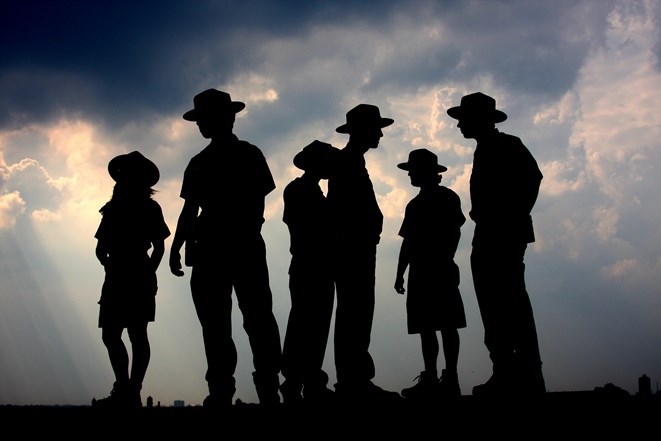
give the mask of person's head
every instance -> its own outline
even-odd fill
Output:
[[[350,141],[361,145],[366,151],[371,148],[377,148],[381,137],[383,136],[382,128],[386,127],[393,124],[394,120],[390,118],[382,118],[378,107],[370,104],[360,104],[346,113],[346,123],[336,128],[336,132],[350,135]]]
[[[422,148],[411,151],[407,162],[398,164],[397,167],[408,172],[412,185],[416,187],[422,187],[440,184],[442,177],[440,174],[448,170],[445,166],[438,164],[438,159],[437,155],[427,149]]]
[[[237,101],[233,101],[228,93],[213,89],[209,89],[197,94],[194,98],[194,108],[184,113],[183,118],[188,121],[192,121],[196,122],[203,137],[208,139],[226,135],[232,132],[236,114],[245,108],[245,103]]]
[[[116,182],[113,194],[119,196],[129,195],[138,197],[145,196],[149,196],[154,193],[152,187],[157,183],[160,178],[160,173],[157,166],[137,150],[129,153],[116,156],[108,163],[108,171],[112,179]]]
[[[333,174],[339,156],[340,150],[327,143],[316,140],[303,148],[300,152],[296,154],[293,160],[294,165],[305,172],[305,173],[320,179],[327,179]]]
[[[496,102],[494,98],[480,92],[476,92],[462,97],[460,105],[447,110],[448,115],[453,118],[458,120],[457,126],[465,138],[478,138],[483,134],[491,132],[495,128],[495,124],[507,120],[507,115],[503,112],[496,109]]]

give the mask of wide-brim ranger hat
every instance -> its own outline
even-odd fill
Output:
[[[436,174],[444,172],[448,170],[445,166],[438,164],[438,159],[437,155],[427,149],[417,149],[410,152],[409,155],[408,161],[397,165],[398,168],[408,171],[426,171],[436,173]]]
[[[118,183],[130,183],[147,187],[152,187],[160,180],[160,173],[158,167],[153,162],[137,151],[132,152],[114,157],[108,164],[108,171],[112,179]]]
[[[189,121],[196,121],[203,116],[210,116],[224,114],[230,112],[237,113],[245,108],[245,103],[238,101],[233,101],[228,93],[214,89],[208,89],[194,96],[194,108],[184,113],[183,118]]]
[[[496,123],[504,122],[508,116],[503,112],[497,109],[495,99],[481,92],[477,92],[472,94],[466,95],[462,98],[459,106],[453,107],[447,110],[448,115],[455,119],[487,120]]]
[[[329,144],[316,140],[303,148],[300,152],[296,154],[293,160],[294,165],[301,170],[308,171],[326,172],[331,171],[336,164],[340,151],[339,149]]]
[[[336,132],[346,134],[348,134],[357,129],[372,128],[384,128],[394,123],[394,119],[381,117],[379,108],[377,106],[368,104],[360,104],[346,113],[346,123],[336,128]]]

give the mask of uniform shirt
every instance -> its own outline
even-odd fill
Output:
[[[328,198],[334,218],[334,225],[339,239],[342,243],[361,244],[378,244],[383,224],[383,216],[378,205],[371,180],[367,171],[364,156],[346,148],[340,151],[337,172],[328,182]]]
[[[441,185],[422,191],[407,204],[403,221],[398,234],[408,241],[412,266],[418,262],[425,262],[453,259],[456,251],[460,236],[460,228],[466,220],[461,208],[460,197],[453,191]]]
[[[495,130],[492,136],[478,143],[474,155],[473,166],[470,182],[471,207],[470,218],[476,222],[473,245],[485,242],[519,242],[530,243],[535,241],[532,220],[530,214],[537,198],[541,181],[543,176],[533,156],[519,138]]]
[[[231,236],[237,234],[259,232],[264,221],[264,199],[276,186],[264,156],[259,148],[233,135],[224,142],[214,141],[191,159],[185,171],[180,196],[187,201],[192,201],[202,208],[196,227],[199,238],[210,235]]]

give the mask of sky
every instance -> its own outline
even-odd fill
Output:
[[[397,235],[406,204],[418,192],[398,167],[412,149],[429,148],[447,168],[442,183],[459,194],[465,214],[471,209],[468,188],[475,140],[464,139],[445,110],[459,104],[462,95],[479,91],[493,96],[508,118],[496,128],[521,138],[536,158],[544,175],[533,216],[537,241],[526,252],[526,281],[535,315],[547,389],[553,392],[589,390],[611,383],[635,394],[640,376],[649,376],[655,392],[661,379],[661,213],[659,166],[661,162],[661,2],[654,0],[530,0],[230,1],[56,1],[11,0],[4,2],[0,28],[0,404],[85,404],[109,394],[114,378],[97,323],[103,269],[93,254],[101,206],[110,198],[113,184],[106,167],[114,156],[138,150],[156,163],[162,173],[155,196],[173,233],[183,201],[179,196],[183,172],[190,158],[207,145],[194,124],[181,119],[196,94],[211,87],[226,91],[247,107],[237,115],[234,133],[262,149],[278,187],[267,197],[264,230],[276,318],[283,338],[290,305],[288,288],[289,234],[282,220],[282,189],[302,172],[292,165],[293,156],[315,138],[343,148],[348,137],[335,132],[349,109],[362,102],[379,106],[382,115],[396,120],[385,132],[378,149],[366,153],[367,165],[385,221],[377,256],[376,303],[370,351],[376,366],[375,384],[395,392],[412,385],[423,367],[419,337],[406,333],[405,298],[393,290],[400,239]],[[142,393],[167,406],[177,399],[195,406],[206,396],[204,347],[189,288],[190,268],[178,279],[166,267],[172,236],[166,242],[166,256],[158,271],[157,320],[148,327],[153,353]],[[468,326],[460,331],[459,380],[464,395],[492,374],[468,263],[474,223],[465,223],[456,257]],[[258,402],[252,381],[252,355],[236,306],[233,326],[239,354],[236,397],[245,402]],[[331,332],[324,368],[335,383]]]

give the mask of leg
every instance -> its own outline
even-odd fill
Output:
[[[102,340],[107,350],[114,375],[115,375],[115,385],[123,385],[129,382],[129,359],[128,352],[122,338],[123,328],[118,326],[109,327],[102,328]]]
[[[146,373],[149,364],[151,352],[147,329],[148,324],[145,323],[141,325],[128,327],[128,334],[131,342],[132,352],[132,358],[130,380],[132,386],[138,393],[141,389]]]
[[[236,275],[234,287],[240,309],[243,316],[243,326],[248,336],[253,355],[254,368],[253,377],[260,403],[270,405],[279,403],[279,376],[281,365],[281,345],[278,325],[272,310],[272,293],[270,287],[265,245],[262,236],[257,236],[254,240],[253,247],[248,243],[236,250]]]
[[[369,351],[375,300],[375,265],[376,247],[365,250],[354,250],[348,249],[342,256],[336,284],[337,294],[337,303],[335,327],[335,360],[338,384],[345,383],[351,387],[356,384],[364,384],[371,381],[375,374],[374,364]]]
[[[443,369],[439,387],[441,395],[446,398],[457,398],[461,396],[461,392],[458,380],[458,375],[457,368],[460,343],[458,331],[456,328],[443,328],[441,331],[445,361],[445,369]]]
[[[232,336],[231,315],[232,301],[231,297],[232,287],[226,276],[227,268],[221,264],[211,264],[206,258],[202,264],[193,267],[190,285],[194,304],[201,325],[208,368],[205,377],[208,384],[210,396],[204,401],[210,406],[226,406],[231,405],[235,390],[235,383],[234,374],[237,362],[237,352]]]
[[[413,386],[402,390],[401,395],[407,399],[420,400],[429,400],[435,397],[439,383],[437,369],[437,362],[439,351],[439,344],[436,331],[432,329],[428,329],[420,332],[420,336],[424,366],[424,369],[417,378],[418,382]]]
[[[441,332],[445,362],[445,372],[456,373],[457,371],[458,359],[460,346],[460,342],[458,330],[454,328],[443,328]]]
[[[422,352],[423,359],[425,370],[429,375],[435,378],[438,376],[437,369],[437,363],[439,352],[439,344],[436,332],[437,331],[432,330],[428,331],[424,331],[420,333]],[[442,341],[445,345],[445,340]]]

